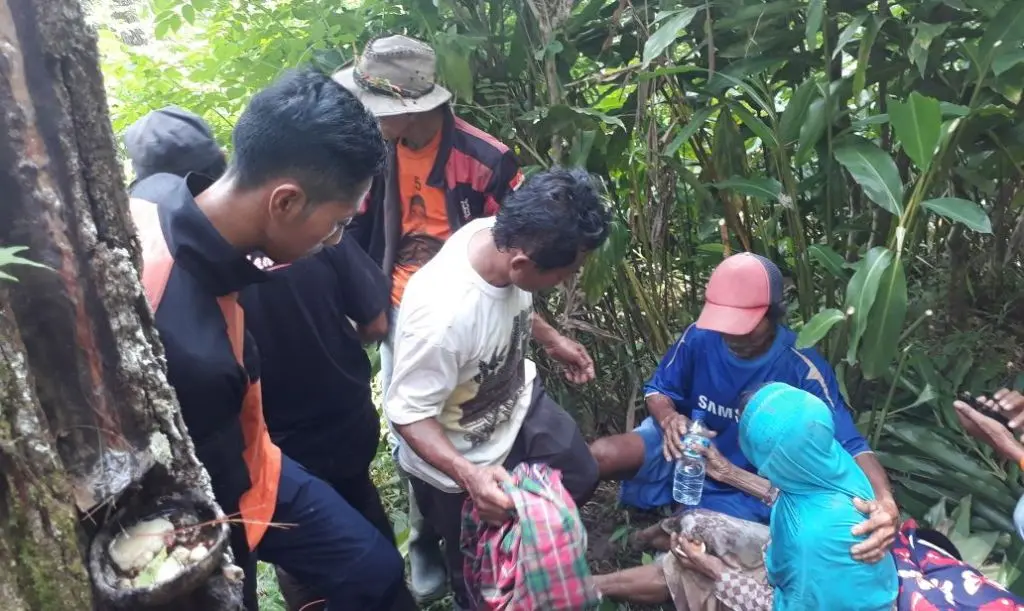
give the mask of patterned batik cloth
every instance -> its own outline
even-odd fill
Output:
[[[979,571],[936,546],[917,539],[914,534],[918,526],[912,519],[904,523],[893,547],[893,551],[900,579],[899,611],[942,611],[963,610],[986,611],[1024,611],[1024,601],[984,575]]]
[[[530,465],[522,463],[511,472],[512,482],[504,487],[515,506],[512,516],[499,527],[482,522],[471,499],[467,498],[463,508],[461,547],[464,557],[464,574],[472,609],[484,611],[571,611],[596,608],[601,602],[594,585],[586,560],[587,535],[574,502],[562,484],[560,472],[545,465]]]

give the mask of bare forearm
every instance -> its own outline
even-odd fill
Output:
[[[542,347],[546,347],[550,346],[562,335],[553,327],[540,315],[535,312],[531,314],[532,333],[533,337]]]
[[[721,478],[716,478],[720,482],[742,491],[769,504],[774,503],[774,496],[773,487],[770,481],[734,465],[725,472]]]
[[[402,438],[417,455],[434,467],[450,477],[461,487],[465,488],[465,475],[475,466],[459,453],[444,433],[439,423],[433,417],[406,425],[400,425],[396,427]]]
[[[649,413],[660,426],[668,416],[678,414],[674,403],[669,397],[659,394],[652,394],[646,397],[646,405]]]
[[[867,452],[856,456],[855,460],[867,477],[878,501],[894,503],[894,501],[890,482],[884,468],[873,453]]]

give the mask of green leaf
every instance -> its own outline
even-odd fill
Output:
[[[723,189],[731,189],[747,196],[763,200],[770,201],[776,200],[781,192],[782,186],[777,180],[771,178],[765,177],[743,178],[745,177],[732,177],[732,178],[714,183],[716,187]]]
[[[942,121],[940,105],[936,99],[924,96],[915,91],[911,94],[906,102],[891,101],[888,106],[891,123],[904,150],[922,173],[927,171],[934,157],[941,133],[941,125]]]
[[[994,74],[998,76],[1014,67],[1018,64],[1024,62],[1024,49],[1018,49],[1000,55],[994,60],[992,66]]]
[[[979,233],[992,234],[992,228],[990,220],[982,208],[977,204],[969,200],[958,198],[938,198],[925,201],[921,205],[926,209],[954,222],[958,222]]]
[[[677,12],[654,32],[648,39],[644,46],[642,64],[643,69],[649,66],[652,61],[663,53],[676,39],[684,28],[688,26],[698,12],[698,8],[687,8]]]
[[[860,266],[847,285],[846,296],[846,306],[854,308],[851,318],[851,329],[848,345],[847,362],[852,365],[857,364],[856,356],[861,339],[867,327],[870,312],[876,298],[881,281],[885,271],[891,263],[893,258],[893,253],[886,248],[878,245],[869,251]]]
[[[170,22],[167,18],[159,21],[155,24],[154,33],[154,37],[158,40],[162,40],[167,34],[170,29]]]
[[[616,276],[616,271],[629,249],[630,238],[628,229],[618,220],[613,220],[609,226],[609,238],[588,259],[581,274],[579,285],[588,303],[593,305],[603,297]]]
[[[938,37],[942,35],[948,27],[949,23],[930,24],[921,22],[914,25],[916,32],[908,50],[907,49],[908,58],[917,66],[918,70],[922,77],[925,75],[929,54],[929,50],[933,41]]]
[[[799,128],[799,140],[794,162],[797,166],[801,166],[808,162],[824,132],[826,128],[826,111],[824,98],[818,98],[809,105],[805,120]]]
[[[818,45],[817,37],[820,30],[824,14],[824,0],[809,0],[808,4],[806,25],[805,30],[805,37],[808,51],[812,52],[816,50]]]
[[[833,50],[832,57],[833,59],[842,52],[846,45],[851,42],[859,29],[867,18],[868,14],[862,14],[855,17],[844,29],[838,38],[835,49]]]
[[[742,104],[733,104],[731,106],[734,112],[743,124],[750,128],[753,133],[762,140],[766,147],[773,149],[778,147],[778,141],[774,133],[767,125],[752,113],[745,108]]]
[[[783,146],[798,141],[804,121],[809,109],[810,105],[818,92],[817,82],[812,78],[804,82],[795,89],[782,115],[779,125],[779,131]]]
[[[715,109],[715,106],[704,106],[693,113],[688,123],[680,129],[678,133],[671,143],[666,147],[662,154],[669,157],[674,156],[678,149],[694,135],[706,122]]]
[[[1024,2],[1014,0],[1005,3],[998,13],[986,26],[978,47],[978,54],[983,66],[993,63],[996,57],[1015,50],[1019,47],[1018,43],[1024,39]]]
[[[906,317],[908,305],[908,295],[906,277],[902,261],[898,258],[891,263],[882,276],[878,291],[868,319],[869,323],[864,334],[860,358],[861,366],[865,379],[872,380],[883,376],[891,367],[898,348],[898,342]]]
[[[848,278],[848,274],[844,267],[845,263],[844,259],[828,245],[820,244],[813,244],[808,247],[808,253],[812,259],[816,261],[836,278],[844,281]]]
[[[858,53],[857,66],[854,74],[852,95],[856,99],[864,88],[866,81],[866,73],[870,57],[870,51],[879,32],[886,19],[885,17],[872,16],[866,28],[862,37]]]
[[[47,269],[51,269],[40,263],[19,256],[19,253],[28,250],[28,247],[22,246],[12,246],[10,247],[0,247],[0,280],[16,282],[16,277],[3,271],[7,267],[15,265],[19,265]]]
[[[837,309],[824,309],[813,316],[800,330],[796,342],[796,349],[802,349],[809,348],[815,345],[823,338],[827,335],[834,325],[845,320],[845,316],[843,312]]]
[[[195,10],[191,4],[184,4],[181,8],[181,14],[185,21],[190,24],[194,24],[195,18]]]
[[[899,217],[902,213],[903,186],[895,162],[888,154],[874,144],[864,141],[845,145],[835,150],[834,154],[837,161],[843,165],[869,198],[884,209]]]

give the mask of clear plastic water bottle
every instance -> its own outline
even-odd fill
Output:
[[[694,450],[694,446],[699,445],[706,447],[710,446],[710,440],[706,434],[708,430],[704,424],[704,412],[700,410],[693,410],[690,428],[683,440],[684,449],[681,458],[676,462],[673,484],[673,499],[678,503],[685,506],[696,506],[700,502],[706,473],[704,456]]]

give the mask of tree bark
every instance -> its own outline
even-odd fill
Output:
[[[0,246],[28,246],[27,257],[49,268],[7,267],[19,281],[0,283],[0,567],[0,598],[4,610],[60,611],[107,607],[109,602],[91,592],[83,558],[89,538],[115,509],[123,505],[143,506],[169,494],[188,493],[214,506],[206,473],[197,460],[174,395],[166,381],[163,354],[139,280],[141,252],[130,216],[121,168],[117,160],[95,40],[77,0],[0,0],[0,134]],[[209,593],[184,592],[176,609],[238,609],[239,584],[218,571],[199,588]],[[225,559],[221,566],[229,577],[237,575]]]

